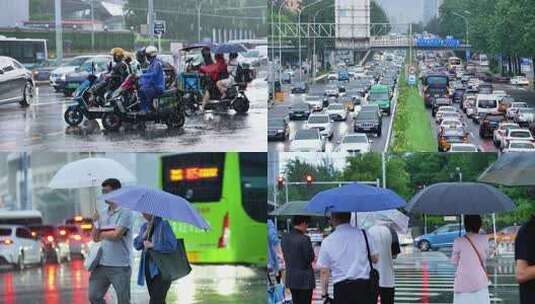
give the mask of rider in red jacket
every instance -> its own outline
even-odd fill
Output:
[[[227,73],[227,66],[223,54],[215,54],[215,63],[209,65],[203,66],[199,70],[200,72],[208,75],[213,82],[212,86],[220,80],[223,73]],[[203,108],[210,99],[209,90],[207,89],[203,97]]]

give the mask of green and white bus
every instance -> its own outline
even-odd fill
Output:
[[[163,190],[172,193],[182,196],[190,201],[211,226],[210,231],[204,231],[190,225],[175,222],[171,224],[178,239],[183,237],[190,262],[200,264],[249,264],[261,266],[265,266],[267,262],[267,168],[267,153],[247,153],[227,152],[225,153],[191,153],[161,156],[161,180]]]

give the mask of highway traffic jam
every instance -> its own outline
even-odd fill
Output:
[[[338,151],[360,152],[381,151],[386,147],[396,100],[396,87],[405,57],[405,52],[398,50],[393,52],[376,53],[366,62],[361,65],[349,66],[342,61],[328,73],[317,78],[313,84],[309,85],[299,80],[302,76],[289,69],[280,73],[284,76],[283,85],[289,86],[289,93],[285,102],[274,104],[269,111],[268,124],[269,150],[301,152]]]
[[[443,52],[430,52],[418,51],[417,55],[421,82],[421,92],[424,97],[425,106],[429,109],[430,118],[437,138],[438,152],[489,152],[498,150],[502,152],[525,151],[535,151],[533,132],[535,131],[533,123],[535,110],[525,101],[516,100],[509,92],[521,89],[530,85],[524,76],[517,76],[510,79],[503,77],[494,77],[487,71],[488,67],[485,56],[481,55],[475,60],[462,64],[461,59]]]

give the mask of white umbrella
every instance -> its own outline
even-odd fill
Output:
[[[357,226],[361,228],[366,229],[374,225],[379,222],[383,222],[392,223],[392,228],[399,233],[407,233],[408,227],[409,217],[397,210],[393,209],[392,210],[388,210],[372,212],[358,212],[356,217],[357,219]]]
[[[94,188],[100,186],[103,181],[110,178],[115,178],[124,183],[132,183],[136,181],[136,177],[131,172],[118,162],[112,159],[95,157],[96,158],[87,158],[68,163],[58,170],[49,183],[49,188],[58,189],[67,189]],[[94,198],[94,191],[91,191],[92,201],[95,205],[93,206],[96,210],[96,202]]]
[[[118,162],[114,160],[106,158],[100,158],[96,157],[83,159],[69,163],[60,168],[53,177],[49,184],[49,187],[55,189],[71,189],[93,187],[97,187],[105,180],[109,178],[115,178],[121,181],[121,183],[131,183],[136,181],[135,177],[131,172]]]

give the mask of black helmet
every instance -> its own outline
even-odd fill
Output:
[[[136,51],[136,60],[140,63],[144,62],[145,60],[145,48],[141,48]]]

